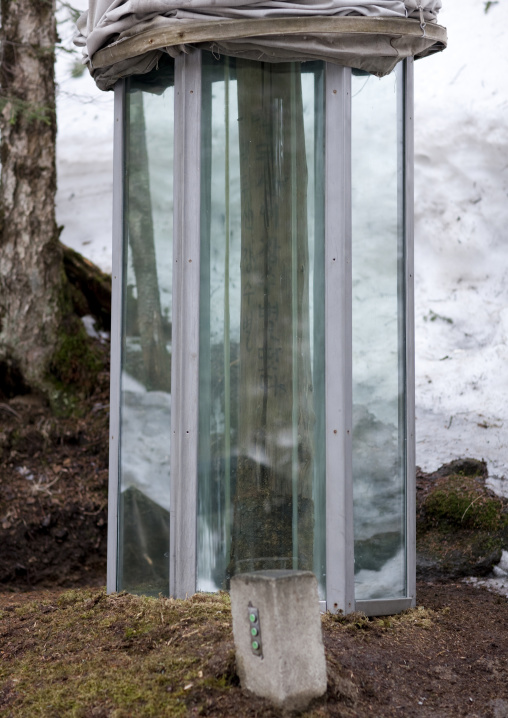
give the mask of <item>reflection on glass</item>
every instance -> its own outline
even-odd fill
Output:
[[[405,597],[405,420],[403,252],[402,87],[402,67],[399,63],[397,71],[382,80],[370,75],[353,73],[352,84],[353,294],[353,463],[356,599]]]
[[[120,499],[118,589],[150,595],[169,594],[169,535],[170,421],[172,248],[173,84],[173,61],[169,60],[155,72],[127,82],[125,134],[126,173],[125,180],[125,250],[123,298],[123,331],[121,390]]]
[[[214,590],[227,587],[231,576],[242,571],[277,568],[314,570],[324,592],[324,339],[323,126],[323,63],[270,64],[225,58],[218,60],[204,53],[202,135],[200,357],[200,422],[198,518],[198,590]]]

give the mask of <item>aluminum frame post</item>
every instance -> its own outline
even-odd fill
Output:
[[[119,487],[120,413],[121,376],[122,320],[122,305],[124,250],[124,190],[125,128],[125,80],[119,80],[114,88],[114,135],[113,158],[113,218],[112,251],[113,260],[112,273],[111,342],[110,416],[109,446],[108,534],[107,539],[107,592],[112,593],[118,590],[118,519]]]
[[[326,99],[325,162],[325,350],[326,424],[326,607],[332,612],[342,611],[348,613],[354,610],[354,545],[353,522],[352,447],[352,331],[351,216],[351,69],[327,63],[326,68],[325,95]]]
[[[170,539],[170,596],[183,599],[196,591],[198,438],[199,348],[200,234],[200,185],[201,157],[201,51],[179,55],[175,60],[175,135],[174,168],[174,244],[173,269],[172,400],[171,424]]]
[[[416,606],[416,468],[415,445],[415,333],[414,310],[414,58],[409,58],[404,61],[404,167],[405,177],[404,206],[406,305],[405,309],[406,331],[406,439],[406,558],[407,564],[406,585],[407,595],[411,600],[411,606]]]

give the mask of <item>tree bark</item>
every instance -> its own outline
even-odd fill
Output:
[[[56,348],[63,315],[65,311],[65,278],[55,216],[56,170],[55,153],[56,131],[54,63],[56,32],[54,0],[1,0],[1,54],[0,75],[1,89],[0,120],[1,142],[0,253],[0,384],[7,375],[19,374],[30,387],[45,388],[52,356]]]
[[[239,61],[237,63],[242,213],[240,374],[238,462],[234,508],[234,520],[229,574],[244,570],[268,568],[312,569],[314,517],[312,495],[313,415],[309,325],[307,219],[307,173],[300,73],[289,65],[274,68],[269,64]]]
[[[129,244],[132,255],[132,264],[136,280],[137,298],[137,320],[140,336],[144,373],[144,385],[151,390],[170,391],[171,381],[171,359],[166,347],[166,341],[160,301],[155,245],[145,121],[142,91],[129,94],[129,125],[130,131],[128,147],[128,228]]]

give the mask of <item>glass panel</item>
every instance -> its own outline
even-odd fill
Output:
[[[205,52],[203,66],[200,347],[200,426],[198,516],[198,589],[208,591],[228,587],[230,576],[243,571],[277,568],[314,570],[324,593],[325,537],[324,488],[325,484],[324,419],[324,337],[323,126],[324,120],[323,63],[271,64],[225,58],[216,60]]]
[[[154,72],[127,82],[125,140],[126,173],[125,178],[125,230],[123,305],[123,335],[121,387],[121,408],[118,590],[154,595],[169,593],[169,514],[171,378],[171,362],[173,142],[173,60],[168,60]]]
[[[381,80],[371,75],[353,73],[352,90],[353,340],[353,459],[356,599],[401,597],[406,595],[405,518],[405,391],[404,364],[405,349],[404,322],[403,152],[402,123],[403,65],[399,63],[397,71]]]

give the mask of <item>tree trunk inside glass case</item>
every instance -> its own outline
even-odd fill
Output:
[[[241,315],[238,456],[229,575],[244,571],[270,568],[313,569],[314,510],[312,496],[313,414],[309,321],[309,274],[307,228],[307,174],[300,69],[290,64],[276,65],[237,60],[242,222],[241,275]]]
[[[130,131],[128,147],[129,170],[128,179],[129,190],[128,221],[128,233],[137,290],[137,321],[141,347],[143,367],[143,382],[148,390],[170,391],[171,359],[166,347],[165,331],[162,318],[157,272],[150,186],[143,100],[143,94],[139,92],[132,92],[129,106],[130,116]]]

